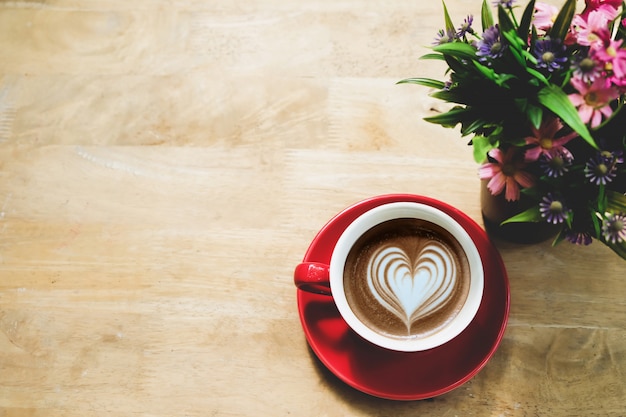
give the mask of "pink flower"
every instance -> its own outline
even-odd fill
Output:
[[[622,0],[585,0],[586,7],[581,14],[585,19],[591,12],[603,7],[611,7],[615,9],[619,8],[622,4]]]
[[[492,149],[488,154],[494,162],[488,162],[480,166],[479,171],[479,175],[480,179],[489,179],[487,186],[492,195],[498,195],[505,191],[505,199],[508,201],[515,201],[520,199],[520,186],[527,188],[534,186],[534,179],[531,174],[524,171],[525,164],[516,153],[516,148],[511,147],[504,153],[498,148]]]
[[[594,46],[610,40],[610,33],[608,29],[609,23],[615,19],[620,14],[617,10],[609,6],[606,6],[590,12],[587,16],[579,15],[574,17],[572,24],[576,29],[576,38],[578,43],[587,46]]]
[[[549,4],[541,3],[537,2],[535,5],[535,12],[533,18],[533,24],[538,28],[536,29],[547,31],[552,27],[555,20],[558,14],[559,10],[557,7]]]
[[[579,116],[584,123],[589,123],[593,129],[601,124],[603,116],[607,118],[610,117],[613,111],[609,105],[611,101],[615,100],[619,95],[619,91],[613,87],[603,78],[597,78],[590,84],[585,82],[578,78],[572,78],[571,83],[579,92],[568,95],[570,100],[578,110]]]
[[[525,152],[525,160],[528,162],[537,161],[542,154],[550,157],[556,154],[560,154],[573,159],[573,154],[563,146],[572,139],[578,136],[577,132],[572,132],[566,135],[556,138],[555,135],[564,127],[559,118],[551,118],[549,119],[544,119],[539,129],[532,127],[533,136],[525,137],[526,145],[534,145]]]

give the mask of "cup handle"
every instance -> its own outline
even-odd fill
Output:
[[[303,262],[296,267],[294,273],[294,282],[297,287],[302,290],[314,293],[326,295],[331,295],[329,276],[329,265],[313,262]]]

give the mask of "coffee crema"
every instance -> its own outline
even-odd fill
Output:
[[[344,289],[348,303],[359,320],[376,332],[392,338],[416,338],[429,336],[442,329],[457,316],[466,301],[470,285],[470,269],[467,255],[460,244],[449,231],[431,222],[412,218],[403,218],[386,221],[370,229],[357,240],[348,254],[344,269]]]

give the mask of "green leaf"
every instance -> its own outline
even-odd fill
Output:
[[[606,190],[607,206],[607,210],[618,213],[626,213],[626,195],[620,193],[612,190]]]
[[[529,44],[534,46],[538,38],[538,34],[536,26],[532,25],[531,36],[531,38]]]
[[[529,32],[531,27],[535,4],[535,0],[531,0],[527,5],[525,9],[519,26],[517,32],[518,37],[524,40],[525,45],[527,46]]]
[[[477,70],[486,78],[492,81],[496,82],[499,76],[493,69],[482,64],[477,61],[474,61],[474,65]]]
[[[528,116],[528,119],[535,128],[539,129],[543,116],[543,109],[530,102],[529,98],[517,98],[513,100],[520,111]]]
[[[446,6],[445,1],[442,1],[444,11],[444,15],[445,23],[446,33],[455,32],[455,28],[454,24],[451,19]]]
[[[502,5],[500,3],[498,6],[498,18],[500,31],[501,33],[510,31],[515,30],[515,26],[509,15]]]
[[[566,2],[558,14],[552,27],[549,32],[550,37],[554,39],[565,40],[567,34],[570,28],[572,20],[576,11],[576,0],[567,0]]]
[[[498,86],[507,87],[506,82],[512,79],[517,79],[517,76],[510,74],[505,74],[501,75],[495,80]]]
[[[471,45],[464,42],[450,42],[448,43],[441,44],[433,47],[433,50],[442,54],[460,59],[469,60],[475,60],[477,59],[475,47],[471,46]]]
[[[594,229],[595,235],[596,237],[600,237],[601,235],[601,221],[599,217],[594,213],[591,215],[591,219]]]
[[[442,54],[436,53],[430,53],[424,55],[419,58],[421,60],[444,60],[444,56]]]
[[[481,11],[481,17],[483,32],[487,29],[494,26],[494,21],[490,6],[487,1],[488,0],[483,0]]]
[[[538,61],[537,59],[532,53],[525,49],[522,49],[521,53],[525,58],[526,60],[534,65],[537,65]]]
[[[501,223],[502,225],[504,224],[516,222],[538,222],[542,220],[539,208],[539,206],[533,206],[525,211],[518,214],[506,220]]]
[[[467,136],[474,133],[483,128],[484,128],[487,122],[481,119],[477,119],[472,121],[469,125],[463,125],[461,129],[461,132],[462,136]]]
[[[464,120],[464,116],[468,111],[464,108],[458,106],[444,113],[435,116],[425,117],[424,120],[428,122],[441,125],[445,127],[453,127],[460,123]]]
[[[446,54],[444,57],[446,63],[449,68],[450,71],[457,73],[462,73],[467,71],[467,67],[464,65],[456,58]]]
[[[437,99],[451,103],[454,103],[467,105],[470,98],[465,95],[458,93],[455,91],[450,91],[443,90],[439,91],[433,92],[430,96]]]
[[[546,86],[549,86],[550,84],[546,77],[541,73],[533,68],[527,67],[526,72],[534,77],[535,79],[539,81]]]
[[[518,77],[512,74],[508,74],[504,73],[500,74],[495,71],[491,68],[482,64],[477,61],[473,61],[474,66],[480,73],[484,78],[493,82],[499,86],[508,88],[506,82],[511,79],[515,79]]]
[[[606,187],[606,186],[602,183],[598,188],[597,206],[599,213],[603,213],[607,211]]]
[[[567,235],[565,228],[562,228],[557,235],[552,243],[553,248],[566,239]]]
[[[525,196],[528,197],[532,200],[538,201],[542,199],[544,195],[545,191],[541,189],[538,188],[540,187],[531,187],[529,188],[523,188],[519,191]],[[522,143],[526,143],[525,142],[522,138]]]
[[[509,43],[509,50],[513,55],[516,60],[521,67],[526,68],[526,62],[524,57],[522,53],[522,49],[519,44],[519,42],[524,42],[517,36],[516,32],[511,30],[511,31],[502,32],[502,35],[506,38]]]
[[[522,112],[526,112],[528,108],[529,104],[529,102],[528,98],[524,97],[522,98],[514,98],[513,100],[517,108]]]
[[[492,142],[490,138],[483,136],[475,136],[472,140],[473,152],[473,156],[475,161],[480,164],[484,162],[486,158],[486,154],[492,149],[497,146]]]
[[[571,230],[573,226],[574,220],[575,212],[571,212],[566,216],[565,221],[566,223],[568,228]]]
[[[511,46],[521,53],[526,47],[526,43],[524,39],[520,38],[515,30],[508,30],[510,31],[503,32],[502,35],[506,38],[510,45]]]
[[[576,132],[595,149],[599,149],[594,139],[591,135],[587,127],[580,118],[576,109],[569,99],[566,93],[560,87],[553,85],[549,85],[542,88],[538,94],[538,99],[541,104],[561,118],[561,120]]]
[[[533,126],[537,129],[539,129],[540,128],[543,116],[543,111],[540,107],[529,104],[526,110],[529,120]]]
[[[445,83],[441,81],[433,79],[427,78],[409,78],[397,82],[397,84],[415,84],[432,88],[438,89],[442,89],[445,87]]]

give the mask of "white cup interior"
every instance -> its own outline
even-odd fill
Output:
[[[438,209],[421,203],[409,202],[397,202],[382,205],[372,209],[361,215],[345,229],[338,241],[332,255],[330,265],[330,284],[333,297],[341,315],[351,328],[363,338],[381,347],[393,350],[406,352],[427,350],[441,345],[449,341],[458,335],[470,324],[479,308],[481,303],[484,285],[484,275],[482,262],[478,251],[467,231],[449,215]],[[461,245],[468,259],[470,271],[470,286],[466,301],[456,317],[445,327],[439,331],[428,336],[402,339],[390,337],[375,331],[360,321],[349,306],[344,289],[344,270],[346,259],[350,250],[359,237],[373,227],[383,222],[398,218],[414,218],[429,221],[442,227],[451,233]]]

